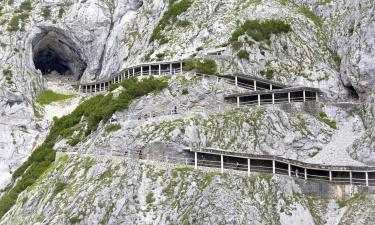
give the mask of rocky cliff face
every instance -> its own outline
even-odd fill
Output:
[[[374,206],[374,198],[360,195],[350,200],[339,203],[336,201],[303,193],[298,183],[281,177],[261,176],[254,176],[250,178],[233,174],[222,175],[214,172],[201,172],[193,171],[189,168],[171,169],[162,165],[157,166],[121,159],[113,159],[107,160],[88,157],[81,158],[64,156],[38,181],[35,187],[22,194],[14,207],[2,220],[1,224],[152,224],[215,224],[219,223],[236,224],[352,224],[360,220],[364,224],[370,224],[374,219],[372,214],[367,214]]]
[[[72,81],[84,82],[104,79],[124,68],[140,62],[159,60],[172,60],[191,57],[214,58],[218,65],[220,73],[238,72],[266,78],[292,86],[302,85],[321,88],[325,102],[307,107],[297,104],[292,107],[267,107],[232,110],[223,100],[223,95],[239,91],[225,84],[212,81],[197,81],[181,78],[172,79],[167,90],[160,94],[146,96],[133,103],[128,111],[117,112],[122,129],[111,133],[105,131],[106,124],[101,124],[99,130],[73,148],[62,139],[55,149],[94,154],[112,151],[122,152],[127,149],[167,149],[168,154],[177,155],[182,147],[199,145],[262,154],[271,154],[311,162],[341,165],[371,165],[375,162],[374,147],[373,79],[374,67],[374,14],[373,1],[269,0],[257,1],[223,0],[194,1],[181,13],[169,20],[160,32],[161,38],[151,42],[154,30],[163,20],[163,16],[170,8],[168,1],[114,0],[9,1],[0,4],[0,82],[0,170],[3,184],[9,180],[10,175],[43,139],[51,121],[50,116],[37,118],[38,108],[34,101],[37,92],[48,86],[43,77],[51,64]],[[212,209],[221,211],[218,217],[203,216],[195,219],[209,223],[225,220],[229,223],[245,223],[251,219],[255,223],[269,223],[262,213],[266,192],[271,191],[274,207],[266,208],[275,215],[274,219],[283,224],[299,215],[300,224],[321,223],[316,218],[333,212],[315,212],[307,207],[306,196],[297,199],[286,190],[277,193],[277,187],[283,187],[284,179],[247,181],[241,178],[215,176],[207,187],[191,186],[192,179],[206,179],[207,174],[200,174],[195,178],[189,173],[177,174],[188,177],[185,191],[173,197],[185,199],[180,204],[185,213],[177,212],[175,205],[145,204],[146,194],[154,188],[161,192],[157,186],[160,179],[168,179],[176,183],[170,175],[161,175],[151,182],[144,174],[147,166],[135,163],[136,170],[132,171],[137,179],[126,177],[120,178],[134,186],[125,198],[114,205],[106,193],[90,198],[97,208],[78,213],[79,205],[73,202],[80,197],[77,190],[53,194],[52,182],[69,176],[69,187],[78,186],[82,182],[87,184],[87,195],[94,193],[103,184],[96,183],[92,169],[78,173],[85,160],[76,159],[73,163],[61,163],[42,179],[35,188],[44,190],[40,195],[33,189],[27,191],[2,223],[24,224],[29,220],[42,224],[70,223],[69,219],[90,223],[101,220],[113,224],[126,220],[125,215],[134,215],[128,220],[146,223],[156,218],[160,223],[198,222],[190,215],[212,204]],[[291,32],[274,35],[267,41],[256,41],[242,35],[235,44],[230,41],[232,32],[247,20],[263,20],[280,19],[291,26]],[[222,199],[218,196],[232,189],[216,184],[233,182],[237,190],[263,190],[262,194],[253,194],[242,202],[255,204],[239,204],[234,201],[223,208],[221,201],[232,199],[236,191],[231,192]],[[335,203],[323,203],[337,214],[335,222],[327,217],[326,224],[336,224],[340,221],[353,221],[364,217],[366,211],[372,208],[372,203],[361,205],[363,214],[354,216],[354,211],[335,210]],[[166,112],[176,105],[183,110],[180,115],[168,115],[149,121],[140,123],[137,117],[157,108]],[[114,188],[119,180],[111,176],[104,190],[118,197],[129,187]],[[224,49],[223,56],[207,56],[207,52]],[[338,105],[331,102],[356,102],[360,105]],[[24,215],[28,210],[39,209],[40,214]],[[127,164],[121,167],[121,175],[130,172]],[[248,57],[238,57],[239,51],[247,51]],[[324,120],[319,114],[324,111],[331,121]],[[94,163],[107,169],[115,165]],[[192,201],[198,203],[190,209],[186,208]],[[130,199],[138,192],[140,200]],[[247,220],[239,220],[231,214],[243,218],[250,216]],[[43,188],[44,180],[51,185]],[[288,214],[280,210],[286,206]],[[62,196],[70,195],[62,202]],[[323,207],[320,199],[317,207]],[[41,214],[46,208],[49,214]],[[125,210],[123,204],[131,208]],[[337,127],[332,126],[334,120]]]

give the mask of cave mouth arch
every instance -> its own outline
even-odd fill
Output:
[[[65,35],[63,33],[56,30],[45,30],[34,38],[33,43],[32,51],[33,55],[33,61],[36,69],[41,71],[42,75],[50,75],[50,74],[63,76],[71,80],[79,80],[86,69],[87,65],[79,53],[77,46]]]

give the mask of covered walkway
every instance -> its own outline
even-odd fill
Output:
[[[334,166],[315,164],[311,164],[270,155],[254,155],[246,153],[232,152],[223,150],[206,148],[198,149],[189,149],[184,150],[193,154],[194,154],[194,166],[196,170],[199,167],[211,167],[220,168],[222,173],[227,169],[247,172],[249,176],[253,172],[278,174],[308,180],[314,180],[330,182],[337,184],[350,185],[375,186],[375,167],[363,167],[341,166]]]

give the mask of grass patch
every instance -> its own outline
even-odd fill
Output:
[[[298,11],[311,20],[317,27],[322,28],[323,24],[323,23],[322,19],[308,8],[305,6],[301,6],[303,7],[300,7]]]
[[[366,196],[363,194],[355,194],[352,198],[345,200],[346,199],[338,200],[337,202],[339,206],[339,208],[342,208],[346,206],[350,206],[354,204],[356,202],[362,202],[366,200]]]
[[[274,73],[275,71],[271,69],[267,70],[260,71],[260,74],[270,80],[271,79],[274,77]]]
[[[81,220],[79,216],[75,216],[70,218],[69,219],[70,224],[74,224],[80,222]]]
[[[51,15],[51,11],[50,8],[46,7],[42,9],[42,13],[41,14],[44,19],[49,19]]]
[[[245,23],[233,31],[230,41],[232,45],[237,45],[239,37],[245,35],[245,34],[250,37],[255,41],[266,41],[266,43],[270,44],[270,39],[272,34],[276,34],[275,35],[283,33],[287,33],[291,31],[292,30],[289,24],[287,24],[281,20],[271,19],[272,20],[267,20],[263,22],[261,22],[257,20],[246,20]]]
[[[73,97],[75,95],[67,95],[53,92],[52,90],[48,90],[44,91],[41,91],[43,92],[39,93],[35,101],[41,105],[47,105],[53,102],[65,100]]]
[[[200,60],[196,59],[192,59],[192,60],[186,62],[184,68],[185,70],[190,71],[195,71],[199,73],[208,74],[216,74],[217,70],[217,66],[215,61],[213,60],[208,59]]]
[[[114,132],[121,129],[121,125],[119,124],[108,124],[107,126],[106,124],[105,131],[105,132],[110,133],[110,132]]]
[[[56,182],[55,184],[55,188],[53,192],[53,195],[56,195],[64,190],[67,185],[67,183],[63,182]]]
[[[249,53],[245,50],[240,50],[237,54],[237,56],[241,59],[249,59]]]
[[[308,156],[312,158],[316,156],[319,152],[320,151],[315,151],[308,154]]]
[[[146,197],[146,203],[149,204],[153,203],[155,200],[153,192],[149,192]]]
[[[177,16],[188,10],[189,7],[191,6],[192,2],[191,0],[181,0],[177,2],[177,0],[169,0],[169,4],[167,9],[158,24],[153,31],[149,42],[151,43],[158,40],[160,44],[163,44],[168,42],[168,40],[162,33],[167,27],[173,24],[176,20]],[[186,26],[191,25],[184,22],[181,24]]]
[[[319,116],[319,120],[322,122],[326,123],[327,125],[333,129],[337,129],[337,125],[335,121],[330,119],[325,112],[320,112]]]

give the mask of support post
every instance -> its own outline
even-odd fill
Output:
[[[304,168],[304,177],[306,181],[307,179],[307,170],[308,169]]]
[[[274,106],[275,102],[275,95],[276,94],[272,93],[272,103]]]
[[[288,92],[288,103],[291,103],[291,94],[292,93]]]
[[[180,71],[182,74],[183,68],[183,62],[181,60],[180,65]]]
[[[161,64],[160,63],[158,68],[159,70],[159,77],[161,74]]]
[[[235,76],[235,86],[238,86],[238,78],[239,77]]]
[[[81,92],[81,85],[79,85],[78,92]]]
[[[317,91],[316,94],[316,102],[319,102],[319,95]]]
[[[258,90],[257,89],[257,82],[258,81],[254,80],[254,91]]]
[[[304,89],[303,91],[303,102],[307,101],[306,100],[306,93]]]
[[[90,93],[92,93],[92,85],[90,85]]]
[[[240,98],[241,97],[237,96],[237,107],[240,107]]]
[[[87,93],[88,89],[86,84],[85,89],[85,93]]]
[[[224,164],[223,160],[224,162],[223,157],[223,155],[221,155],[221,173],[225,172],[224,171],[224,165],[222,164]]]
[[[273,174],[277,174],[276,173],[275,160],[272,161]]]
[[[291,177],[292,176],[291,173],[291,164],[288,164],[288,176]]]
[[[149,65],[149,76],[151,76],[151,71],[152,67],[153,66]]]
[[[351,186],[353,182],[352,179],[353,181],[352,176],[352,171],[349,171],[350,184]]]
[[[248,176],[250,176],[250,164],[251,166],[250,162],[250,158],[248,158]]]
[[[258,106],[262,105],[261,104],[260,99],[260,94],[258,94]]]
[[[130,76],[130,70],[126,71],[128,72],[127,77],[129,80]]]
[[[365,173],[366,177],[366,186],[369,186],[369,183],[368,172]]]
[[[274,85],[270,84],[270,90],[273,90],[273,86]]]
[[[329,171],[329,181],[332,182],[332,171]]]
[[[171,62],[170,65],[170,73],[172,77],[172,68],[173,66]]]
[[[141,76],[143,76],[143,66],[141,66]]]
[[[131,69],[133,70],[132,73],[133,71],[133,76],[135,76],[135,68]]]
[[[195,166],[194,167],[197,171],[197,152],[194,152],[195,156],[194,155],[195,159],[194,161],[195,165],[194,163]]]

